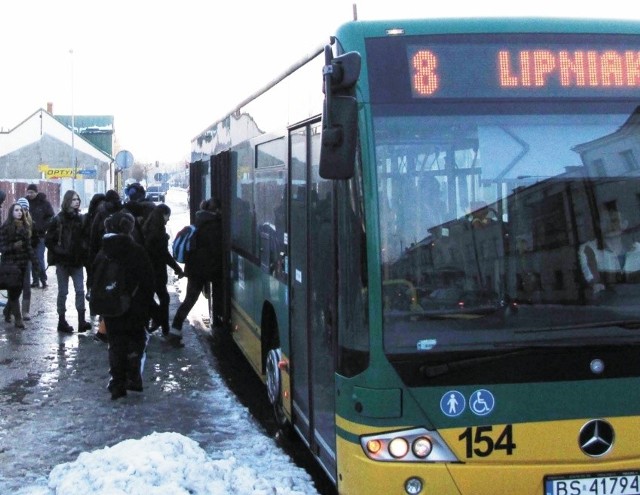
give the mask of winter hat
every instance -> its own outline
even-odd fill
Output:
[[[115,204],[120,202],[120,197],[116,191],[111,189],[106,191],[105,196],[105,201]]]
[[[146,193],[144,187],[139,183],[134,183],[129,185],[125,191],[125,192],[129,199],[129,201],[142,201],[145,197]]]
[[[37,185],[32,183],[33,184],[29,184],[27,188],[27,191],[31,190],[35,192],[39,192],[38,191]]]
[[[29,211],[29,203],[27,199],[23,197],[20,197],[16,202],[17,204],[21,206],[23,210]]]
[[[124,211],[120,211],[108,217],[105,221],[105,227],[109,233],[122,234],[130,234],[133,230],[135,223],[134,217],[130,214]]]

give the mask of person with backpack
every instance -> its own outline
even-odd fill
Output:
[[[222,235],[222,219],[219,200],[209,199],[201,203],[201,209],[196,212],[195,224],[196,230],[191,241],[193,248],[186,252],[185,273],[188,279],[185,298],[176,312],[167,340],[171,344],[177,347],[183,347],[182,328],[184,321],[195,304],[207,282],[213,282],[212,295],[214,301],[221,300],[219,296],[221,289],[223,264]],[[217,317],[222,313],[218,302],[214,308]]]
[[[183,270],[170,253],[168,249],[169,236],[166,230],[166,225],[170,218],[171,210],[165,203],[156,206],[143,225],[143,234],[146,250],[150,257],[153,266],[155,285],[155,293],[158,297],[160,304],[154,304],[152,312],[153,324],[149,329],[151,333],[161,326],[162,334],[166,336],[169,332],[169,310],[170,298],[167,288],[168,279],[167,266],[173,269],[175,274],[181,279],[184,275]]]
[[[56,266],[56,275],[58,284],[57,305],[58,320],[57,331],[63,333],[73,333],[73,327],[66,321],[66,301],[69,290],[69,278],[71,278],[75,293],[75,305],[78,317],[78,332],[85,332],[91,328],[91,324],[85,320],[84,264],[87,254],[88,240],[84,239],[85,232],[83,216],[80,212],[81,201],[77,191],[69,190],[64,194],[60,212],[52,219],[45,235],[45,244],[47,248],[48,264]]]
[[[144,247],[135,242],[132,237],[135,221],[132,215],[124,211],[119,211],[106,219],[105,224],[107,231],[103,238],[102,247],[96,256],[93,268],[90,305],[93,312],[103,317],[107,332],[109,364],[111,378],[107,387],[113,400],[126,396],[128,390],[143,392],[142,371],[147,341],[146,325],[150,317],[150,312],[153,301],[154,287],[153,268],[149,257]]]

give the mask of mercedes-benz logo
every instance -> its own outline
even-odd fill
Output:
[[[579,436],[579,445],[581,450],[587,455],[593,457],[599,457],[605,455],[612,448],[615,438],[615,433],[612,425],[603,419],[589,421],[581,428]]]

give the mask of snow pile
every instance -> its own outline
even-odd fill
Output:
[[[57,495],[227,495],[231,493],[238,495],[304,495],[305,491],[294,488],[292,478],[286,475],[279,479],[268,479],[261,477],[255,469],[238,461],[232,453],[227,452],[224,459],[214,460],[208,457],[195,441],[177,433],[154,433],[139,440],[126,440],[116,445],[92,452],[82,452],[76,461],[59,465],[52,470],[49,477],[49,487]],[[253,452],[253,456],[260,456],[261,452]]]

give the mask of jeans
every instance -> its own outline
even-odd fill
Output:
[[[192,276],[193,277],[188,277],[186,292],[185,297],[183,301],[176,312],[173,320],[172,327],[177,329],[181,329],[184,321],[195,304],[196,304],[205,285],[206,281]]]
[[[23,282],[23,300],[31,300],[31,282],[32,262],[29,260],[24,271]]]
[[[40,237],[37,246],[35,247],[35,251],[36,257],[40,266],[39,273],[36,273],[35,266],[31,267],[32,278],[34,283],[39,281],[44,284],[47,280],[46,268],[45,259],[45,242],[44,237]]]
[[[75,307],[78,312],[85,312],[84,272],[83,266],[76,266],[56,265],[56,273],[58,285],[57,304],[57,311],[58,315],[64,315],[66,311],[66,300],[69,289],[69,279],[71,277],[75,292]]]

